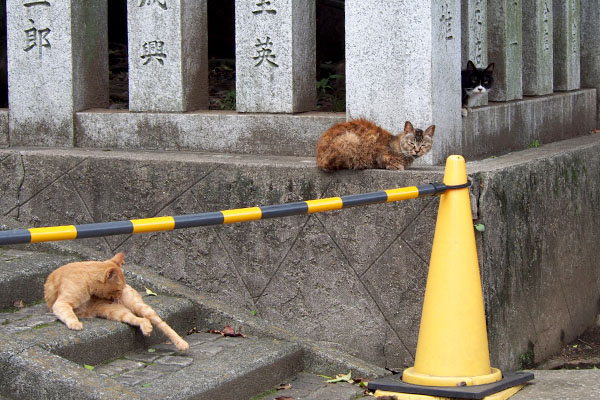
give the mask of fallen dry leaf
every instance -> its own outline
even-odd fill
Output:
[[[227,325],[223,328],[222,333],[225,336],[235,335],[235,331],[231,326]]]
[[[17,308],[24,308],[24,304],[22,300],[18,299],[20,300],[15,301],[13,304],[14,307]]]
[[[208,333],[215,334],[219,334],[226,337],[241,337],[245,338],[247,337],[245,334],[237,333],[235,331],[231,326],[227,325],[222,329],[224,330],[209,330]]]
[[[294,397],[282,396],[278,397],[277,397],[273,400],[297,400]]]
[[[291,384],[281,384],[275,389],[278,390],[285,390],[293,388]]]

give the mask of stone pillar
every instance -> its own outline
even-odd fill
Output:
[[[494,86],[488,97],[493,101],[507,101],[522,98],[522,4],[521,0],[488,0],[488,57],[495,63],[494,76]]]
[[[207,11],[206,0],[127,0],[129,58],[129,111],[174,112],[182,112],[208,108],[208,72]]]
[[[523,24],[523,93],[526,95],[543,95],[553,93],[553,4],[552,0],[523,0],[523,20],[528,22]]]
[[[580,0],[553,0],[554,27],[554,89],[560,91],[568,91],[580,88]],[[598,25],[598,20],[593,23]]]
[[[236,103],[238,112],[262,112],[291,113],[311,110],[316,107],[316,13],[315,0],[273,0],[269,1],[249,0],[235,0],[236,47]]]
[[[45,1],[7,0],[7,35],[9,96],[10,110],[9,125],[11,145],[73,146],[74,142],[74,113],[91,107],[108,107],[107,0],[49,0]]]
[[[395,133],[402,131],[405,121],[410,120],[415,126],[423,129],[432,124],[436,125],[434,144],[432,151],[422,159],[420,163],[435,164],[442,163],[449,154],[460,153],[462,128],[460,71],[461,67],[461,9],[459,0],[418,0],[365,2],[360,0],[345,0],[346,46],[346,93],[348,118],[364,117]]]
[[[462,53],[462,57],[461,61],[462,69],[465,69],[468,61],[470,60],[479,68],[486,68],[488,64],[487,31],[487,0],[475,0],[473,1],[462,1]],[[488,105],[488,97],[487,93],[480,96],[476,106]]]
[[[581,71],[581,86],[588,88],[597,88],[597,105],[598,109],[596,127],[600,127],[600,101],[598,101],[600,97],[600,24],[597,22],[600,21],[600,0],[587,0],[581,3]]]

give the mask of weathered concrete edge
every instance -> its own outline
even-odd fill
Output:
[[[221,111],[211,111],[184,113],[133,113],[125,111],[91,110],[77,113],[75,117],[75,138],[76,147],[133,149],[184,150],[265,155],[314,156],[316,144],[321,134],[332,125],[346,119],[345,114],[335,113],[312,112],[297,114],[251,114]]]
[[[478,158],[504,154],[508,152],[525,149],[537,140],[541,144],[563,140],[588,133],[597,127],[596,112],[596,89],[582,89],[569,92],[559,92],[545,96],[528,97],[522,100],[498,103],[491,103],[487,106],[476,108],[463,120],[463,155],[468,158]]]
[[[105,399],[140,399],[138,395],[132,392],[126,387],[111,379],[104,378],[69,361],[40,348],[36,345],[26,344],[7,335],[0,333],[0,395],[13,399],[48,398],[58,398],[70,400]]]

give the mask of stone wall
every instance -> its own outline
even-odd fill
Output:
[[[107,255],[124,250],[128,261],[152,268],[167,277],[182,282],[211,298],[232,304],[246,313],[256,310],[257,316],[291,331],[335,347],[382,366],[400,368],[413,363],[438,201],[430,197],[390,204],[369,206],[327,213],[150,234],[87,239],[61,243],[73,249],[92,249]],[[533,343],[536,360],[542,360],[593,322],[600,303],[599,249],[593,245],[600,237],[599,194],[600,137],[593,135],[468,164],[475,215],[487,229],[477,234],[493,365],[505,369],[517,369],[519,358]],[[437,167],[417,168],[403,172],[375,170],[327,174],[316,170],[313,159],[200,154],[71,150],[18,150],[0,149],[0,216],[3,228],[74,224],[192,213],[289,202],[422,184],[443,179],[443,170]]]

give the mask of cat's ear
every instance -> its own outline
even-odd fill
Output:
[[[467,71],[472,72],[476,70],[476,68],[474,64],[470,59],[467,63]]]
[[[124,253],[120,252],[121,253],[117,253],[114,257],[109,260],[118,266],[121,267],[124,260]]]
[[[433,137],[435,129],[435,125],[431,125],[431,126],[427,128],[423,134],[426,136]]]
[[[486,69],[485,68],[485,72],[492,73],[494,69],[495,65],[494,63],[490,63]]]
[[[114,282],[119,280],[120,274],[119,276],[120,268],[116,267],[111,267],[113,268],[109,268],[105,273],[105,276],[104,283]]]
[[[412,133],[414,132],[414,128],[410,121],[406,121],[405,124],[404,129],[404,133]]]

